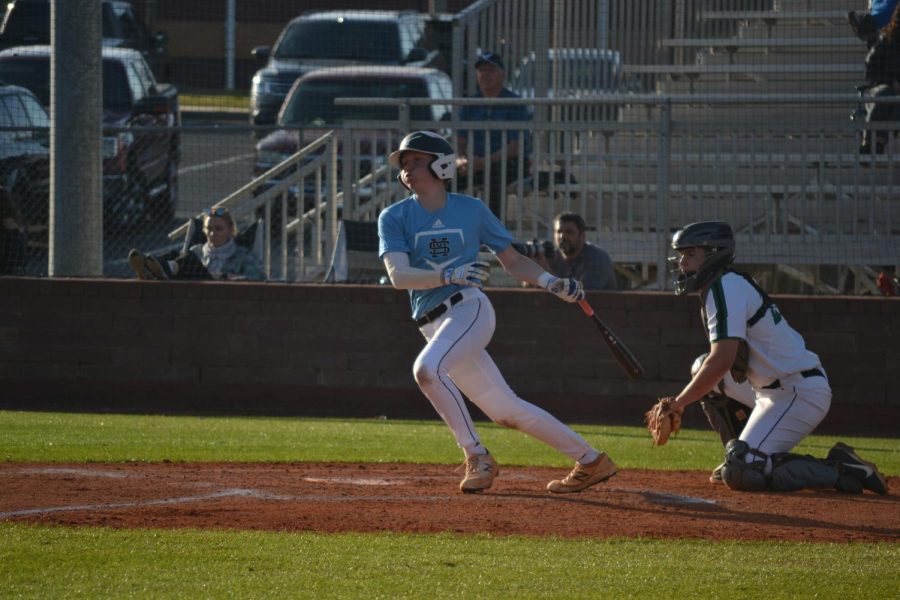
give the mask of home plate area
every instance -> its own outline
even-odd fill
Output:
[[[565,476],[566,468],[530,468],[503,466],[492,488],[481,494],[460,494],[457,488],[463,471],[447,465],[308,463],[281,464],[205,463],[42,464],[0,462],[0,521],[88,526],[340,532],[345,531],[442,532],[571,537],[629,537],[815,541],[824,542],[900,540],[900,501],[896,495],[847,495],[829,491],[805,491],[793,493],[738,493],[708,481],[708,471],[656,471],[623,469],[609,481],[576,494],[554,495],[544,490],[548,481]],[[894,490],[900,489],[899,477],[891,477],[889,483]]]

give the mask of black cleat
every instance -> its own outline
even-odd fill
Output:
[[[714,469],[709,478],[710,483],[723,483],[723,477],[722,472],[726,464],[723,462]]]
[[[888,487],[886,479],[877,469],[875,464],[864,460],[857,455],[851,447],[839,441],[828,453],[827,458],[843,464],[843,474],[852,476],[861,482],[863,487],[880,495],[888,494]]]

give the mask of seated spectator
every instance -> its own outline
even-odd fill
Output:
[[[553,254],[549,257],[539,253],[536,261],[552,274],[562,278],[571,278],[580,280],[586,290],[614,290],[618,289],[613,262],[607,252],[586,240],[586,222],[580,214],[565,211],[554,218],[554,240],[556,248]]]
[[[236,242],[237,228],[230,212],[224,206],[204,210],[203,229],[208,242],[191,246],[187,253],[172,253],[158,257],[133,249],[129,254],[129,263],[139,278],[163,280],[169,279],[194,280],[214,279],[219,280],[263,280],[264,276],[259,260],[253,252]]]
[[[18,273],[24,265],[27,240],[24,220],[5,187],[0,186],[0,275]]]
[[[894,11],[890,21],[880,32],[865,61],[867,83],[864,89],[867,97],[888,97],[900,95],[900,23],[900,5]],[[883,121],[900,121],[900,104],[886,104],[866,103],[866,123],[872,123]],[[859,150],[860,154],[883,153],[891,131],[870,129],[864,132]]]
[[[488,203],[493,213],[502,220],[501,188],[504,182],[508,183],[519,178],[519,153],[524,153],[524,169],[521,177],[530,176],[529,153],[530,138],[521,135],[519,130],[491,130],[489,137],[486,130],[462,130],[458,134],[458,146],[457,171],[464,181],[471,171],[473,185],[484,185],[486,165],[489,171]],[[479,53],[475,64],[478,89],[474,97],[493,98],[516,98],[521,97],[504,86],[505,80],[505,65],[501,56],[493,52]],[[490,106],[480,105],[462,106],[459,118],[464,121],[531,121],[531,113],[525,105]],[[472,136],[471,156],[467,156],[470,132]],[[507,144],[503,148],[502,141],[505,133]],[[505,149],[506,161],[502,161]]]
[[[879,32],[889,23],[899,0],[870,0],[868,12],[850,11],[847,17],[854,34],[866,43],[870,47],[874,44]]]

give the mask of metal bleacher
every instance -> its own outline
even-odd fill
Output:
[[[533,139],[532,170],[538,177],[509,177],[503,195],[503,220],[518,239],[552,238],[553,216],[564,209],[581,213],[589,223],[589,239],[607,250],[634,288],[663,289],[667,286],[666,248],[674,230],[692,221],[724,219],[736,228],[739,263],[748,266],[771,292],[878,293],[874,281],[880,269],[900,271],[900,142],[892,140],[882,155],[862,156],[858,151],[862,123],[847,118],[861,105],[855,86],[862,82],[866,48],[840,16],[850,9],[863,9],[863,0],[780,0],[776,2],[728,0],[729,10],[695,12],[712,26],[656,28],[652,43],[666,48],[669,60],[629,63],[629,54],[622,52],[622,74],[640,76],[640,86],[626,79],[619,90],[495,100],[457,96],[442,101],[454,105],[454,116],[465,103],[522,103],[535,109],[536,118],[528,123],[466,122],[466,128],[508,132],[525,127]],[[283,215],[284,231],[274,233],[273,240],[297,240],[296,261],[290,265],[285,243],[271,248],[271,261],[289,280],[319,280],[332,261],[333,280],[342,280],[345,255],[349,274],[355,250],[337,220],[374,221],[379,211],[406,194],[383,156],[374,162],[381,165],[356,183],[347,170],[336,183],[339,145],[343,165],[357,165],[359,148],[391,147],[385,140],[415,128],[441,131],[450,139],[459,122],[410,121],[410,107],[428,99],[406,98],[400,121],[347,123],[321,140],[322,148],[308,147],[275,169],[295,173],[261,195],[250,193],[262,181],[255,181],[228,202],[252,202],[254,211],[288,189],[331,190],[307,201],[308,211],[292,220]],[[327,155],[321,181],[303,183],[321,168],[309,160]],[[452,190],[472,193],[471,182],[462,176],[454,181]],[[343,232],[347,246],[344,254],[334,252]],[[380,190],[374,198],[357,194],[362,188]],[[580,114],[616,115],[605,118],[571,116]],[[889,123],[884,128],[900,131],[900,123]],[[512,10],[516,2],[494,2]],[[366,98],[367,103],[398,100]]]
[[[659,39],[660,47],[672,50],[673,64],[624,64],[623,74],[656,76],[655,94],[671,101],[653,107],[633,105],[623,110],[622,122],[636,125],[649,120],[667,124],[662,135],[616,132],[597,155],[603,166],[595,185],[604,207],[595,217],[611,224],[611,233],[597,232],[597,238],[618,260],[640,262],[658,254],[641,242],[639,232],[705,218],[722,218],[733,223],[740,238],[750,246],[741,252],[744,261],[778,265],[776,269],[790,280],[822,290],[835,291],[851,272],[857,290],[874,288],[872,265],[896,265],[900,260],[900,155],[893,149],[878,157],[861,157],[857,151],[860,125],[850,122],[857,86],[863,80],[866,45],[853,35],[846,21],[847,10],[864,7],[833,1],[780,0],[773,10],[702,11],[700,20],[733,22],[732,35]],[[836,273],[829,281],[822,277],[823,269]],[[659,235],[651,247],[664,243]]]

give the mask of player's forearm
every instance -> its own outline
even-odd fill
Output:
[[[546,287],[545,282],[541,282],[541,277],[545,275],[549,275],[543,268],[532,260],[520,254],[510,246],[502,252],[497,254],[498,259],[508,273],[520,281],[529,284],[542,287]]]
[[[730,369],[730,363],[726,362],[720,358],[715,357],[711,354],[704,362],[702,366],[692,380],[682,391],[676,398],[675,405],[683,409],[702,398],[712,390]]]
[[[438,287],[445,285],[442,280],[440,271],[435,271],[417,268],[406,265],[389,264],[386,259],[386,267],[389,279],[395,289],[429,289]]]

